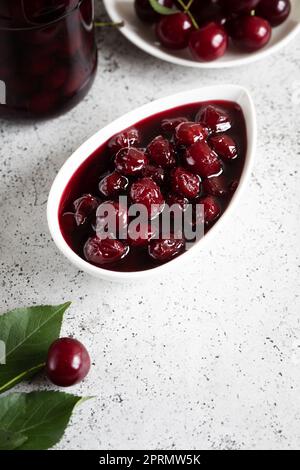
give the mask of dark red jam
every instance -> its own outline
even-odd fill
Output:
[[[25,118],[44,118],[59,114],[66,111],[78,103],[88,91],[92,83],[96,69],[97,61],[97,53],[94,34],[94,17],[93,0],[25,0],[1,0],[0,13],[0,117]]]
[[[247,144],[245,120],[241,108],[236,103],[225,101],[215,101],[190,104],[165,111],[147,118],[118,134],[102,145],[82,164],[68,183],[62,197],[59,209],[59,220],[62,233],[69,246],[81,257],[92,264],[108,270],[127,272],[147,270],[165,263],[185,252],[190,246],[184,232],[179,235],[175,228],[167,237],[160,223],[168,207],[175,203],[182,214],[189,206],[192,216],[191,225],[203,224],[205,234],[223,214],[238,186],[245,162]],[[116,220],[116,231],[103,238],[103,232],[99,233],[99,226],[108,229],[101,210],[109,200]],[[134,215],[128,212],[134,204],[142,204],[146,211],[147,219],[139,225],[139,236],[136,235],[130,224]],[[202,217],[198,216],[196,208],[202,206]],[[119,197],[128,197],[125,205]],[[157,228],[152,227],[153,221],[158,222]]]

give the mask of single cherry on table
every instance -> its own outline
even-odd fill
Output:
[[[127,272],[147,270],[168,262],[187,251],[189,238],[184,232],[180,234],[173,224],[175,217],[188,216],[191,207],[190,227],[202,223],[206,234],[226,210],[237,187],[243,170],[247,147],[245,120],[241,108],[235,103],[224,101],[210,101],[193,103],[167,110],[147,118],[118,133],[100,146],[79,168],[68,183],[61,199],[59,211],[59,221],[63,237],[74,252],[83,259],[93,265],[108,270]],[[132,211],[137,206],[145,210],[146,218],[134,225],[135,215]],[[169,234],[165,233],[163,221],[173,207]],[[199,204],[203,206],[204,218],[193,217]],[[105,215],[108,210],[113,215],[115,224],[111,227]]]
[[[60,338],[51,345],[48,352],[46,364],[46,374],[50,381],[56,385],[63,387],[67,387],[72,386],[82,381],[87,375],[90,369],[91,363],[90,357],[88,352],[83,344],[77,340],[72,338]]]

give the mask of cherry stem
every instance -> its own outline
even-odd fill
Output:
[[[195,0],[189,0],[188,4],[187,5],[182,1],[184,0],[178,0],[178,2],[183,9],[184,13],[186,13],[189,17],[190,18],[192,23],[195,28],[195,29],[199,30],[199,26],[196,21],[194,17],[190,11],[190,7],[191,7],[194,1]]]
[[[95,27],[120,27],[124,26],[124,22],[123,21],[119,22],[96,22],[98,21],[94,22]]]

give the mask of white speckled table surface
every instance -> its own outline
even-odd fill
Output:
[[[74,335],[87,346],[93,358],[92,370],[86,381],[73,389],[74,393],[97,396],[77,410],[58,449],[258,449],[292,449],[300,446],[300,172],[300,37],[280,53],[262,62],[244,68],[215,71],[185,69],[161,62],[136,49],[115,30],[102,30],[98,35],[99,55],[98,75],[91,92],[78,107],[59,119],[32,125],[22,125],[1,121],[0,172],[1,240],[0,268],[1,312],[19,306],[73,300],[73,305],[66,315],[63,330],[64,335]],[[49,236],[46,219],[47,195],[55,175],[68,156],[89,136],[104,125],[127,111],[156,98],[189,88],[218,83],[244,84],[251,91],[257,108],[259,131],[258,151],[252,178],[240,202],[209,250],[201,253],[184,273],[140,284],[121,285],[102,282],[77,271],[58,251]],[[40,379],[34,386],[48,387],[46,380]],[[18,389],[33,390],[31,383]],[[105,16],[100,6],[98,14]]]

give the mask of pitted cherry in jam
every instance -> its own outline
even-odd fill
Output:
[[[127,272],[147,270],[168,262],[185,252],[197,238],[193,240],[183,231],[178,229],[177,217],[185,218],[189,227],[194,229],[201,225],[205,234],[220,218],[228,206],[240,180],[244,165],[247,147],[245,120],[241,108],[236,103],[225,101],[211,101],[185,105],[151,116],[120,132],[98,148],[79,168],[68,183],[61,200],[59,211],[60,227],[65,240],[75,253],[88,262],[104,269]],[[146,217],[134,227],[134,209],[137,205],[145,210]],[[105,217],[108,211],[115,215],[116,223],[113,230]],[[170,231],[165,230],[164,222],[169,215]]]

